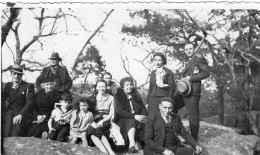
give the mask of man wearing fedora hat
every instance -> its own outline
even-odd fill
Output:
[[[185,105],[187,110],[188,114],[189,121],[191,134],[196,141],[198,137],[199,127],[199,103],[201,91],[201,82],[202,80],[207,78],[210,74],[208,65],[206,59],[203,57],[199,57],[195,54],[194,50],[194,46],[192,42],[187,42],[185,45],[185,53],[189,59],[186,64],[184,69],[182,73],[182,79],[178,81],[177,85],[178,93],[174,96],[174,100],[176,103],[176,107],[174,110],[175,114],[181,108]]]
[[[164,97],[160,99],[159,108],[159,112],[151,114],[146,118],[145,125],[145,134],[144,138],[145,142],[144,155],[192,155],[201,153],[202,149],[189,133],[185,128],[182,123],[180,116],[176,114],[172,113],[172,111],[175,105],[174,101],[168,97]],[[177,136],[180,135],[186,140],[186,142],[192,146],[192,148],[184,147]]]
[[[60,57],[58,53],[52,53],[51,57],[49,59],[51,60],[51,64],[49,67],[43,68],[43,69],[40,75],[37,77],[36,82],[36,87],[40,90],[42,89],[41,84],[43,79],[49,77],[53,79],[55,83],[55,90],[62,92],[68,92],[72,86],[72,81],[66,68],[59,65],[59,61],[60,63],[62,59]]]
[[[22,80],[23,70],[19,65],[15,64],[13,65],[12,65],[10,69],[12,80],[12,82],[8,82],[5,86],[3,91],[4,95],[2,100],[2,104],[5,104],[7,99],[9,100],[9,104],[2,106],[6,109],[2,110],[4,112],[3,117],[4,115],[3,122],[3,137],[18,136],[25,136],[26,134],[26,122],[28,122],[28,117],[35,101],[35,98],[34,85],[30,83],[28,83]]]

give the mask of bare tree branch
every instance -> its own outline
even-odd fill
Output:
[[[89,32],[89,30],[87,30],[87,29],[81,21],[80,18],[77,17],[77,16],[70,14],[66,14],[62,11],[64,18],[66,17],[64,16],[70,16],[77,20],[81,26],[85,31]]]
[[[120,56],[123,63],[123,67],[126,73],[131,77],[133,77],[129,71],[129,64],[128,59],[126,56],[124,59],[122,55]],[[128,69],[126,66],[126,62],[128,62]]]
[[[60,8],[56,15],[56,17],[53,23],[52,28],[49,34],[51,34],[55,31],[54,28],[58,18],[59,12],[60,14]],[[67,22],[66,25],[67,27]]]
[[[49,63],[44,64],[37,61],[34,61],[30,59],[24,59],[22,60],[31,64],[35,64],[39,66],[40,67],[46,67]]]
[[[38,34],[38,35],[33,37],[32,40],[27,43],[20,51],[21,55],[25,52],[26,49],[30,46],[37,40],[38,40],[42,33],[42,28],[43,18],[41,19],[39,19]],[[43,17],[43,15],[45,10],[46,9],[42,8],[41,13],[41,17]]]
[[[10,51],[11,51],[13,59],[13,64],[15,61],[15,56],[13,51],[10,47],[7,42],[5,42]]]
[[[246,55],[250,57],[259,63],[260,63],[260,59],[250,53],[243,53]]]
[[[100,25],[88,39],[85,44],[84,44],[82,48],[78,54],[74,62],[72,69],[72,74],[73,72],[72,77],[72,79],[75,79],[77,77],[76,68],[78,64],[79,59],[83,52],[85,48],[90,42],[93,37],[97,34],[104,25],[104,24],[107,20],[108,18],[114,10],[113,8],[107,15]]]
[[[64,13],[60,8],[60,11],[63,15],[63,17],[65,21],[66,30],[66,34],[68,34],[68,27],[66,18]]]

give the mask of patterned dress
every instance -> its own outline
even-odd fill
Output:
[[[83,132],[80,132],[75,129],[83,129],[87,126],[88,126],[92,123],[93,119],[93,115],[92,112],[89,111],[86,113],[76,110],[75,109],[72,113],[72,117],[71,119],[73,126],[71,126],[70,134],[72,137],[85,138],[86,138],[87,130]]]
[[[114,119],[113,118],[114,115],[114,97],[108,94],[107,93],[105,97],[103,96],[102,98],[97,96],[96,99],[95,107],[94,112],[94,122],[98,123],[101,120],[109,115],[110,111],[111,110],[113,111],[112,117],[111,120],[109,121],[103,122],[103,126],[102,127],[94,128],[91,126],[89,127],[88,132],[88,136],[93,135],[97,136],[97,137],[101,138],[102,135],[105,135],[108,139],[109,135],[109,129],[111,125],[110,121]],[[112,109],[110,109],[111,107]]]

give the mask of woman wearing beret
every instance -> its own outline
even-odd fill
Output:
[[[151,72],[150,77],[150,81],[148,93],[147,95],[146,106],[148,105],[148,113],[150,114],[155,113],[159,111],[159,107],[160,99],[163,97],[169,97],[173,99],[174,94],[175,90],[175,81],[173,73],[171,70],[165,67],[166,63],[166,58],[164,54],[157,52],[152,56],[154,57],[154,61],[156,68],[156,69]]]
[[[120,84],[121,88],[118,88],[115,98],[117,110],[117,120],[116,122],[120,128],[120,132],[121,132],[127,146],[128,144],[129,148],[129,153],[133,153],[136,152],[135,146],[136,146],[138,140],[139,142],[143,141],[144,133],[144,125],[145,119],[148,114],[140,95],[134,87],[134,80],[130,77],[126,77],[122,79],[121,78]]]

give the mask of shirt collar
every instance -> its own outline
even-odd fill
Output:
[[[167,122],[166,119],[166,117],[161,114],[161,115],[165,122]],[[172,118],[170,115],[169,117],[170,121]]]
[[[14,83],[13,81],[13,85],[18,85],[19,86],[20,85],[22,80],[20,80],[19,83]]]

